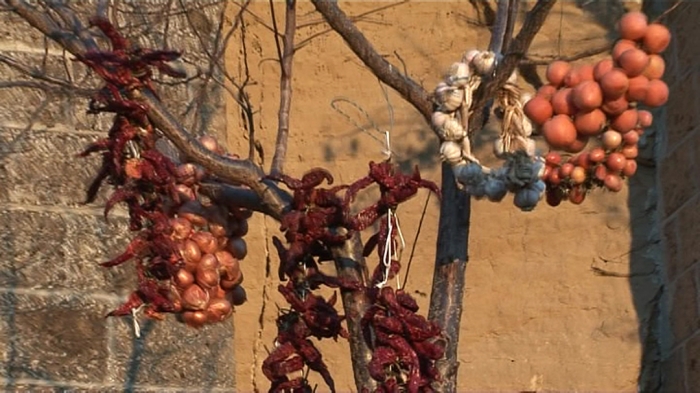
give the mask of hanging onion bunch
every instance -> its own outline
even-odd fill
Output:
[[[464,55],[461,62],[453,64],[443,81],[439,83],[435,91],[436,109],[432,118],[432,124],[441,138],[440,156],[442,160],[451,164],[458,184],[477,199],[485,198],[498,203],[510,192],[514,194],[513,204],[525,211],[532,210],[544,194],[545,184],[540,178],[544,170],[544,160],[538,156],[532,136],[533,126],[524,113],[524,104],[530,98],[522,93],[520,87],[516,84],[517,74],[513,74],[498,93],[496,105],[502,118],[500,135],[494,144],[494,154],[506,162],[501,168],[493,169],[483,166],[472,153],[468,132],[468,123],[474,93],[484,77],[492,76],[497,64],[498,57],[491,52],[472,50]]]
[[[547,66],[546,77],[549,83],[541,87],[533,98],[528,101],[524,108],[526,116],[537,126],[552,151],[546,155],[546,165],[542,179],[547,183],[547,203],[555,207],[565,198],[576,204],[582,203],[590,190],[599,186],[615,193],[622,189],[624,179],[635,174],[637,167],[638,143],[646,128],[652,124],[652,114],[638,106],[656,107],[666,104],[670,92],[662,78],[665,66],[661,53],[668,47],[671,37],[669,30],[661,24],[648,22],[646,15],[640,12],[629,12],[622,17],[617,27],[621,38],[615,43],[610,57],[591,65],[574,66],[564,61],[556,61]]]

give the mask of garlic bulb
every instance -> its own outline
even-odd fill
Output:
[[[449,113],[453,112],[459,108],[462,104],[464,99],[464,90],[450,86],[443,82],[441,82],[438,86],[435,91],[435,95],[437,100],[440,105],[442,110]]]
[[[447,120],[451,118],[452,116],[446,113],[438,111],[437,111],[432,114],[431,122],[434,127],[438,129],[442,128]]]
[[[440,136],[443,140],[452,141],[459,141],[466,137],[466,132],[461,125],[457,119],[453,118],[448,118],[445,122],[440,130]]]
[[[447,162],[453,166],[463,162],[461,146],[457,143],[452,141],[446,141],[441,144],[440,150],[440,154],[441,160]]]
[[[470,73],[470,68],[468,63],[461,62],[457,62],[452,65],[448,73],[446,80],[447,83],[452,86],[457,88],[461,88],[465,87],[468,83],[471,72]]]
[[[465,53],[462,58],[461,61],[468,64],[471,63],[474,57],[481,52],[481,51],[477,49],[473,49],[466,52]]]
[[[471,64],[477,74],[484,76],[491,75],[494,71],[496,67],[496,57],[495,53],[488,51],[483,51],[474,56],[471,62]]]

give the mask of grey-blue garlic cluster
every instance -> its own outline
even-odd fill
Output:
[[[473,154],[468,133],[468,124],[474,93],[485,78],[492,77],[498,63],[498,56],[492,52],[471,50],[464,55],[460,62],[454,63],[443,80],[435,88],[435,97],[438,105],[432,116],[432,124],[441,139],[440,156],[442,161],[451,164],[456,179],[460,187],[478,199],[486,198],[491,201],[501,202],[509,192],[514,193],[514,205],[525,211],[531,211],[543,197],[546,184],[540,179],[544,170],[544,160],[538,156],[535,147],[535,142],[531,137],[533,126],[523,112],[523,108],[529,97],[523,94],[517,83],[517,74],[513,74],[504,87],[499,90],[495,103],[502,115],[500,136],[494,143],[494,154],[505,161],[505,165],[497,170],[483,166]]]

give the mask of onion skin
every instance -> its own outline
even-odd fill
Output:
[[[209,231],[213,236],[218,237],[225,237],[229,235],[227,228],[223,225],[216,223],[214,223],[210,222],[209,227]]]
[[[574,118],[574,125],[580,135],[589,136],[595,136],[601,133],[607,120],[605,113],[599,109],[594,109],[593,111],[577,114]]]
[[[560,170],[555,170],[553,169],[550,173],[547,182],[552,185],[556,186],[560,184],[561,182]]]
[[[196,328],[201,328],[207,323],[208,319],[207,315],[201,311],[187,311],[182,314],[183,321],[189,326]]]
[[[564,85],[570,88],[572,88],[582,82],[583,80],[579,70],[577,67],[572,67],[567,74],[564,79]]]
[[[218,247],[218,243],[216,238],[212,234],[208,232],[197,232],[191,235],[191,239],[196,242],[202,252],[206,254],[212,254],[217,251]]]
[[[609,171],[615,173],[620,173],[624,167],[626,162],[626,159],[622,153],[615,152],[609,154],[606,161],[606,165]]]
[[[610,127],[614,130],[618,131],[622,134],[626,133],[630,131],[636,127],[638,122],[638,114],[636,109],[628,109],[613,119],[610,123]]]
[[[564,150],[570,153],[578,153],[584,150],[586,147],[588,143],[589,139],[589,137],[579,135],[574,142],[569,145]]]
[[[659,55],[655,54],[651,54],[649,57],[649,63],[643,73],[643,75],[649,79],[649,80],[660,79],[662,78],[665,71],[665,62],[663,58]]]
[[[202,267],[204,269],[211,270],[215,270],[215,271],[219,269],[219,262],[215,255],[213,254],[204,254],[200,260],[198,267]]]
[[[608,174],[608,172],[607,168],[603,165],[598,165],[600,166],[597,166],[594,172],[594,175],[596,179],[600,181],[604,181]]]
[[[184,290],[181,296],[183,307],[188,310],[193,310],[193,311],[206,309],[207,305],[209,301],[209,295],[206,291],[196,284],[193,284]]]
[[[606,149],[611,150],[618,148],[622,142],[622,135],[618,132],[613,130],[609,130],[604,132],[602,136],[602,144]]]
[[[669,95],[669,90],[668,85],[664,82],[660,80],[653,80],[648,83],[646,96],[644,100],[644,104],[650,107],[658,107],[664,105],[668,101]]]
[[[207,317],[207,321],[210,323],[217,323],[223,321],[232,315],[233,308],[231,303],[225,299],[219,298],[211,301],[206,311]]]
[[[559,172],[559,176],[564,179],[569,178],[574,168],[573,164],[569,162],[567,162],[560,167]]]
[[[178,216],[188,220],[195,226],[200,227],[207,225],[207,221],[205,217],[205,211],[202,205],[197,201],[189,201],[184,204],[178,209]]]
[[[196,276],[196,281],[198,285],[205,289],[216,287],[219,285],[220,278],[218,270],[210,269],[203,268],[201,264],[197,267]]]
[[[171,238],[177,241],[183,241],[189,237],[192,232],[193,227],[190,221],[180,217],[175,218],[170,218],[170,224],[173,231]]]
[[[605,177],[604,182],[604,184],[607,189],[613,192],[620,192],[623,186],[623,183],[621,179],[618,175],[614,174],[609,174]]]
[[[231,254],[225,251],[215,253],[219,262],[219,267],[218,271],[222,279],[229,280],[236,280],[241,275],[240,262],[236,259],[231,256]]]
[[[649,81],[644,75],[640,75],[629,79],[629,86],[628,90],[626,94],[628,101],[633,102],[641,102],[645,100],[648,91]]]
[[[637,157],[638,155],[638,149],[637,145],[628,145],[622,147],[621,152],[625,158],[629,159],[633,159]]]
[[[579,185],[572,188],[569,193],[569,201],[574,204],[580,204],[584,201],[586,196],[585,189],[580,185]]]
[[[542,133],[547,143],[554,149],[563,149],[575,142],[577,136],[577,132],[571,119],[565,115],[556,115],[542,126]]]
[[[637,145],[639,141],[640,137],[640,136],[635,130],[631,130],[624,134],[623,135],[623,143],[626,145]]]
[[[647,29],[643,41],[644,48],[651,54],[659,54],[666,50],[671,40],[671,36],[670,32],[666,26],[656,23],[651,23]]]
[[[581,79],[581,81],[594,81],[594,66],[589,64],[585,64],[578,67],[578,73]]]
[[[642,74],[649,64],[650,61],[648,55],[643,51],[639,49],[630,49],[621,54],[618,60],[620,67],[624,70],[628,77],[634,77]]]
[[[604,59],[595,64],[593,71],[593,76],[595,81],[599,82],[605,74],[614,68],[614,63],[612,59]]]
[[[593,81],[583,81],[572,89],[572,100],[574,105],[581,111],[588,112],[601,106],[603,101],[603,94],[600,85]]]
[[[546,77],[550,84],[556,87],[561,86],[564,82],[565,78],[572,67],[568,62],[558,60],[549,64],[546,71]]]
[[[635,41],[641,40],[646,34],[648,26],[648,21],[647,17],[644,13],[637,11],[632,11],[624,14],[618,22],[617,27],[621,37],[628,40]]]
[[[198,263],[201,258],[201,251],[198,246],[194,241],[190,240],[186,240],[184,243],[180,243],[179,247],[181,255],[185,262],[189,264],[194,264]]]
[[[179,269],[176,273],[172,278],[173,283],[179,288],[186,288],[193,284],[195,280],[193,274],[188,271],[184,269]]]
[[[540,96],[548,100],[550,100],[555,93],[557,92],[557,88],[550,84],[545,84],[538,89],[536,96]]]
[[[177,166],[175,174],[177,181],[182,184],[186,186],[190,187],[194,186],[197,181],[196,174],[196,168],[194,164],[190,163],[186,163]]]
[[[594,163],[599,163],[605,160],[605,152],[602,148],[598,147],[596,147],[589,152],[589,160]]]
[[[606,99],[617,99],[625,94],[629,87],[629,78],[623,70],[617,68],[613,68],[602,76],[599,82],[603,93]]]
[[[530,120],[534,123],[539,126],[543,125],[547,120],[553,116],[553,109],[551,104],[549,100],[542,96],[535,96],[526,103],[523,108],[525,113]]]
[[[605,102],[601,108],[605,113],[611,116],[615,116],[619,115],[629,108],[629,101],[623,96],[614,100],[610,100]]]
[[[639,127],[644,128],[646,128],[652,125],[653,121],[653,117],[652,113],[646,110],[638,110]]]
[[[586,178],[586,172],[584,168],[580,166],[576,166],[572,171],[570,176],[571,180],[574,184],[581,184],[585,182]]]
[[[562,158],[560,154],[555,152],[550,152],[545,155],[545,162],[551,165],[555,166],[560,164],[562,160]]]
[[[636,173],[638,166],[637,162],[634,160],[628,159],[625,164],[625,166],[622,171],[622,174],[628,177],[633,175]]]
[[[553,96],[551,102],[554,113],[558,115],[573,115],[575,112],[575,107],[572,98],[572,88],[565,88],[558,91]]]
[[[615,44],[612,51],[612,56],[614,61],[617,62],[620,57],[626,50],[638,48],[635,42],[630,40],[624,39],[619,39]]]

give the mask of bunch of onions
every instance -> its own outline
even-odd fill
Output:
[[[660,55],[668,46],[671,38],[669,30],[661,24],[648,22],[646,15],[640,12],[627,12],[618,24],[619,39],[614,46],[610,57],[596,63],[576,66],[564,61],[555,61],[548,66],[546,76],[548,83],[540,88],[537,93],[524,107],[525,114],[537,126],[552,152],[547,155],[543,179],[547,184],[547,202],[554,207],[565,198],[576,204],[583,202],[587,191],[595,187],[602,187],[614,192],[621,191],[624,178],[634,175],[637,168],[638,142],[645,129],[652,124],[652,114],[646,110],[639,109],[639,105],[658,107],[668,102],[669,88],[662,79],[666,63]],[[565,158],[556,150],[572,155]]]
[[[172,231],[171,238],[177,244],[181,258],[184,263],[171,279],[171,294],[178,311],[179,320],[194,328],[223,321],[232,315],[233,307],[242,304],[246,301],[246,293],[242,286],[243,276],[240,265],[247,253],[247,245],[243,238],[248,232],[248,219],[253,214],[249,210],[238,208],[229,209],[218,205],[204,205],[196,198],[197,184],[208,175],[198,166],[185,162],[178,167],[178,193],[182,202],[174,217],[170,219]],[[205,147],[218,154],[226,154],[214,138],[206,136],[199,139]]]

